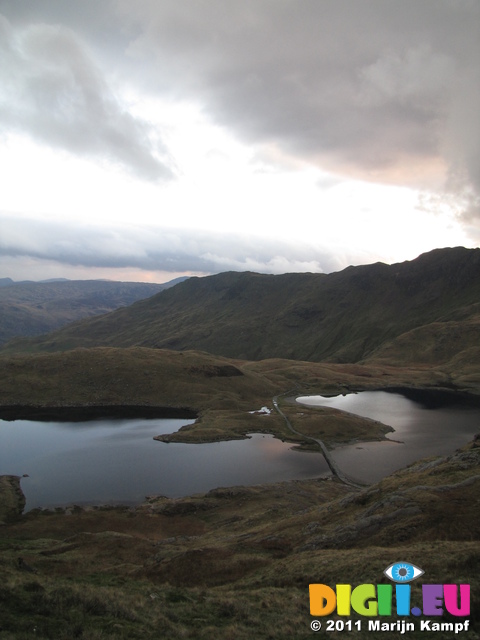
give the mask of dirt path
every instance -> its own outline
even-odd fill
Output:
[[[322,440],[304,434],[296,430],[292,425],[290,421],[280,408],[278,402],[278,396],[273,397],[273,406],[276,411],[284,420],[289,430],[305,439],[312,441],[319,445],[326,461],[333,475],[346,485],[361,489],[365,488],[365,486],[355,482],[346,476],[341,470],[331,456],[327,448]],[[286,395],[291,393],[291,391],[281,394]]]

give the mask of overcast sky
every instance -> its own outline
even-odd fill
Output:
[[[477,246],[480,240],[480,2],[473,0],[129,0],[0,0],[0,276],[17,279],[94,278],[163,282],[183,274],[203,275],[228,270],[249,270],[271,273],[294,271],[332,272],[353,264],[403,261],[440,246]]]

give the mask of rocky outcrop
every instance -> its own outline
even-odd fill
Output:
[[[20,476],[4,475],[0,477],[0,525],[11,521],[19,517],[22,513],[25,506],[26,500],[20,485]]]
[[[337,549],[368,545],[400,544],[417,539],[429,540],[440,531],[448,539],[464,539],[471,523],[476,521],[480,488],[480,474],[477,473],[480,461],[480,439],[477,434],[472,442],[446,457],[420,461],[388,477],[378,484],[345,497],[333,505],[322,506],[318,511],[318,520],[310,523],[304,529],[305,538],[298,551],[313,551],[321,549]]]

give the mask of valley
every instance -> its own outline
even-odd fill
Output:
[[[147,297],[176,284],[177,280],[163,284],[158,284],[104,281],[75,281],[65,280],[46,282],[15,282],[8,278],[0,279],[0,313],[2,320],[0,327],[0,345],[19,335],[32,336],[47,333],[77,320],[105,313]]]
[[[196,421],[158,437],[163,443],[209,443],[243,439],[249,433],[268,434],[306,451],[319,449],[317,439],[330,451],[347,443],[381,442],[391,430],[388,423],[327,407],[298,406],[292,399],[301,395],[341,395],[359,391],[394,390],[414,397],[427,393],[433,401],[454,397],[476,408],[480,402],[480,251],[459,248],[434,251],[406,264],[351,267],[337,274],[292,274],[281,276],[230,273],[189,280],[129,307],[71,325],[40,338],[15,337],[0,352],[0,420],[57,419],[75,420],[142,413],[161,416],[172,414]],[[347,485],[333,476],[250,486],[221,487],[185,497],[150,496],[141,504],[118,507],[96,505],[34,510],[24,514],[19,479],[4,475],[0,486],[1,602],[0,638],[116,638],[311,638],[308,590],[309,583],[353,584],[386,582],[383,571],[393,561],[404,560],[423,568],[428,583],[470,583],[472,591],[471,640],[479,638],[479,440],[477,436],[445,455],[428,456],[366,487]],[[409,637],[450,639],[448,632],[417,632]],[[353,629],[350,637],[372,637]],[[413,583],[412,598],[417,597],[420,583]]]

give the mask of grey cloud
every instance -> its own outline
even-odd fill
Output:
[[[52,146],[75,154],[99,157],[120,165],[128,171],[148,180],[162,180],[171,178],[173,174],[168,162],[166,149],[160,145],[155,146],[151,143],[149,126],[126,111],[110,89],[86,48],[71,29],[63,26],[40,24],[14,29],[6,19],[0,15],[1,49],[2,64],[0,68],[0,125],[28,134]]]
[[[416,165],[444,159],[450,165],[463,164],[469,181],[479,190],[478,154],[470,151],[479,147],[478,124],[458,117],[468,100],[471,116],[479,112],[478,77],[480,54],[480,4],[472,0],[361,0],[245,0],[240,3],[226,3],[222,0],[204,2],[167,0],[138,0],[134,5],[126,0],[117,0],[116,5],[125,22],[141,29],[127,51],[133,66],[152,59],[143,80],[154,91],[166,90],[175,95],[200,101],[212,120],[232,128],[250,142],[279,145],[284,151],[320,164],[324,169],[354,171],[360,176],[415,184],[423,181],[416,173]]]
[[[67,3],[3,0],[17,26],[27,14],[33,20],[54,23],[56,17],[94,46],[96,55],[130,83],[137,83],[146,92],[197,102],[214,122],[225,126],[257,148],[264,146],[264,157],[276,157],[268,149],[318,164],[325,170],[369,179],[431,188],[432,171],[438,188],[438,171],[444,162],[449,179],[445,188],[457,196],[471,189],[480,194],[480,118],[480,3],[476,0],[244,0],[235,3],[222,0],[119,0]],[[122,163],[148,175],[168,170],[168,164],[157,159],[148,141],[148,127],[122,111],[83,49],[79,55],[66,45],[66,62],[38,61],[21,50],[9,59],[21,67],[13,85],[17,96],[36,101],[38,106],[0,112],[35,134],[80,150],[89,145],[97,153],[106,152]],[[79,104],[85,104],[85,120],[69,131],[67,115]],[[62,26],[61,32],[71,48],[73,32]],[[49,111],[65,98],[56,120]],[[98,118],[106,125],[99,134]],[[74,136],[84,128],[87,136]],[[467,215],[471,217],[476,208],[469,207]],[[421,168],[433,169],[423,175]]]
[[[281,242],[247,235],[214,233],[201,230],[129,226],[106,227],[54,220],[41,220],[4,212],[0,217],[2,232],[0,239],[0,253],[4,256],[51,260],[67,265],[102,268],[137,268],[150,271],[212,273],[230,270],[243,271],[247,270],[269,273],[334,271],[353,263],[372,261],[370,256],[346,254],[325,247],[316,247],[306,244]]]

